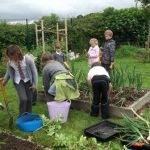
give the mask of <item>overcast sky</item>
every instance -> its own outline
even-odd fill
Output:
[[[76,16],[81,14],[84,15],[89,13],[101,11],[106,8],[109,7],[121,8],[134,7],[135,5],[134,0],[0,0],[0,19],[22,19],[26,18],[31,19],[38,19],[45,15],[50,15],[51,13],[55,13],[59,15],[59,16],[68,17]]]

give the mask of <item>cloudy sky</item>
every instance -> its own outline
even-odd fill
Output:
[[[101,11],[106,8],[109,7],[121,8],[134,7],[135,5],[134,0],[0,0],[0,19],[22,19],[26,18],[31,19],[38,19],[45,15],[50,15],[48,14],[54,13],[58,14],[60,16],[66,17],[70,17],[82,14],[83,15],[93,12],[96,12]]]

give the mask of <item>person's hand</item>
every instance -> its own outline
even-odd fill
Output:
[[[87,52],[86,57],[89,58],[89,54]]]
[[[114,63],[110,63],[112,64],[108,67],[111,69],[113,69],[114,65]]]
[[[109,83],[109,95],[112,91],[113,87],[111,83]]]
[[[28,88],[32,90],[32,92],[34,92],[36,91],[36,87],[32,85],[32,86]]]

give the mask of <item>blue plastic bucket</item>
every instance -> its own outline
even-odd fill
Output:
[[[43,126],[43,122],[40,116],[38,115],[33,114],[29,113],[24,113],[23,115],[16,120],[16,123],[19,129],[25,132],[33,132],[37,130],[41,127]]]
[[[47,102],[48,110],[50,119],[52,119],[52,120],[56,118],[57,116],[62,115],[63,119],[62,118],[62,123],[65,123],[67,121],[68,115],[70,108],[71,102],[65,101],[61,102],[53,101],[51,102]]]

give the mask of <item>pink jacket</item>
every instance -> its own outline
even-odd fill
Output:
[[[88,51],[89,57],[88,58],[88,62],[90,66],[94,63],[97,62],[99,62],[99,46],[97,45],[94,47],[90,47]]]

